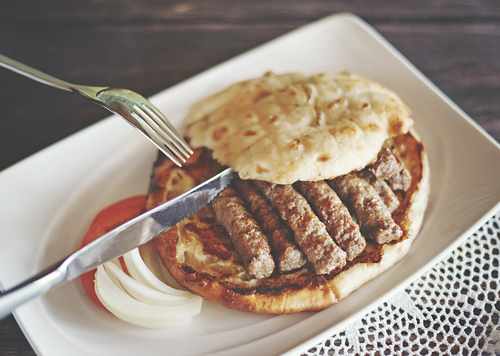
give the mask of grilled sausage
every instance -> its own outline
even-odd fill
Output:
[[[246,180],[242,180],[238,177],[234,177],[231,183],[242,199],[249,211],[258,223],[267,237],[273,254],[277,262],[280,272],[287,272],[302,267],[306,261],[302,253],[293,241],[292,233],[266,199],[262,195],[259,189],[251,182]]]
[[[324,181],[319,181],[315,182],[300,182],[294,183],[298,191],[308,200],[320,219],[325,225],[330,235],[347,254],[347,258],[349,261],[353,259],[364,250],[366,243],[364,237],[360,234],[359,227],[353,220],[347,208],[340,199],[333,189]]]
[[[403,233],[400,227],[394,221],[389,211],[373,187],[365,180],[353,174],[349,174],[327,181],[337,193],[343,201],[347,203],[351,211],[353,211],[360,226],[361,232],[364,236],[380,244],[384,244],[400,238]]]
[[[217,219],[222,226],[226,229],[236,249],[242,258],[244,266],[248,273],[258,279],[269,277],[273,272],[275,265],[267,239],[257,223],[245,208],[243,202],[234,190],[229,186],[222,191],[212,202],[212,206],[216,214]]]
[[[388,209],[391,213],[399,207],[400,203],[399,199],[386,181],[378,178],[373,175],[370,171],[366,170],[361,170],[355,174],[364,179],[370,183],[375,189]]]
[[[377,159],[374,163],[368,166],[369,171],[374,174],[376,178],[383,179],[387,179],[391,177],[401,170],[401,164],[399,160],[395,154],[394,155],[393,146],[389,139],[384,142],[384,143],[381,149],[378,154]]]
[[[346,263],[346,254],[333,240],[329,235],[325,226],[314,213],[305,198],[296,191],[292,185],[281,185],[260,181],[255,181],[255,183],[279,213],[282,219],[287,222],[294,233],[294,238],[296,243],[303,252],[308,260],[314,267],[317,274],[326,274],[337,268],[343,267]]]
[[[410,188],[411,184],[411,175],[407,169],[403,167],[403,169],[391,177],[387,180],[390,186],[393,190],[399,190],[406,191]]]
[[[390,186],[393,190],[401,190],[406,191],[410,188],[411,182],[411,175],[405,167],[397,155],[394,147],[391,141],[387,139],[378,154],[376,162],[368,166],[368,170],[376,177],[380,179],[387,180]]]

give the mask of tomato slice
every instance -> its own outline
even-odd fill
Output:
[[[100,211],[94,219],[88,231],[84,237],[81,244],[82,247],[86,245],[122,224],[140,215],[145,211],[146,195],[137,195],[120,201],[109,206]],[[97,305],[105,309],[95,293],[94,283],[96,268],[80,276],[81,281],[85,292],[92,301]],[[124,270],[126,270],[122,257],[120,261]]]

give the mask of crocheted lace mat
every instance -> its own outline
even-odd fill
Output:
[[[465,242],[420,278],[373,311],[351,324],[343,331],[327,339],[302,355],[445,355],[500,355],[500,284],[499,278],[500,242],[500,213],[496,214]]]

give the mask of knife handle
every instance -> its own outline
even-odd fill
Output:
[[[5,292],[0,295],[0,320],[8,316],[14,309],[28,301],[37,297],[62,284],[66,281],[66,270],[59,262],[26,281]]]

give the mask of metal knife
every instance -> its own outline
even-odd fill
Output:
[[[234,171],[229,168],[221,173],[183,194],[133,219],[111,231],[75,252],[60,262],[10,290],[0,294],[0,320],[9,315],[12,310],[30,300],[47,292],[52,289],[89,271],[108,261],[112,260],[145,243],[162,233],[168,230],[207,204],[221,191],[225,188],[233,177]]]

